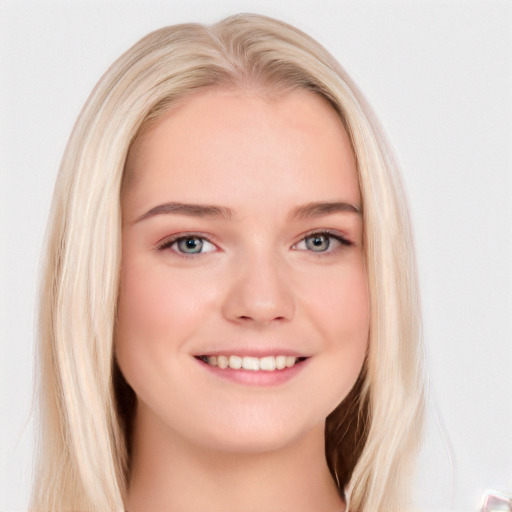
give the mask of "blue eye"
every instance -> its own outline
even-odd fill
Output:
[[[202,237],[191,235],[189,236],[182,236],[165,241],[158,249],[161,250],[170,249],[178,253],[186,255],[193,255],[215,251],[216,247],[209,241]]]
[[[316,252],[324,252],[328,250],[331,244],[331,237],[327,235],[323,234],[316,234],[309,236],[304,239],[306,248],[309,250]]]
[[[202,239],[195,237],[188,237],[182,238],[177,240],[174,244],[180,252],[188,254],[194,254],[201,253],[204,243]]]
[[[303,250],[319,253],[330,253],[335,251],[340,245],[349,246],[353,243],[340,235],[334,234],[327,232],[317,232],[305,237],[293,247],[294,249]]]

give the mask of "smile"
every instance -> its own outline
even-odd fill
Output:
[[[208,365],[222,369],[230,368],[235,370],[264,371],[272,372],[286,369],[292,367],[306,359],[305,357],[298,357],[281,355],[273,356],[268,356],[260,358],[247,356],[243,357],[236,355],[226,355],[210,356],[205,355],[197,357]]]

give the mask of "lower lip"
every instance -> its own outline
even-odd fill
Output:
[[[257,371],[253,370],[236,369],[228,368],[222,369],[218,367],[212,366],[199,359],[195,360],[205,369],[217,377],[222,378],[237,383],[245,385],[265,387],[281,385],[289,381],[303,370],[309,362],[311,358],[307,358],[291,367],[280,370],[269,371],[261,370]]]

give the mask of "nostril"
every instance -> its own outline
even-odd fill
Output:
[[[247,322],[250,321],[254,321],[258,320],[254,317],[246,315],[240,315],[239,317],[238,315],[238,320]],[[273,318],[270,318],[270,320],[264,320],[264,323],[267,323],[275,321],[283,321],[287,318],[284,316],[277,316]]]

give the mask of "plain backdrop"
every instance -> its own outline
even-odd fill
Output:
[[[25,510],[29,494],[34,426],[31,415],[35,299],[40,250],[55,177],[70,129],[93,85],[113,60],[145,34],[164,25],[188,21],[213,22],[236,12],[249,11],[269,15],[296,25],[323,43],[349,72],[370,101],[391,140],[405,175],[415,229],[424,309],[424,336],[430,381],[429,420],[415,492],[420,510],[477,511],[482,493],[490,487],[512,492],[512,188],[511,153],[512,129],[512,3],[507,1],[348,1],[203,0],[173,1],[34,1],[0,1],[0,371],[1,511]]]

